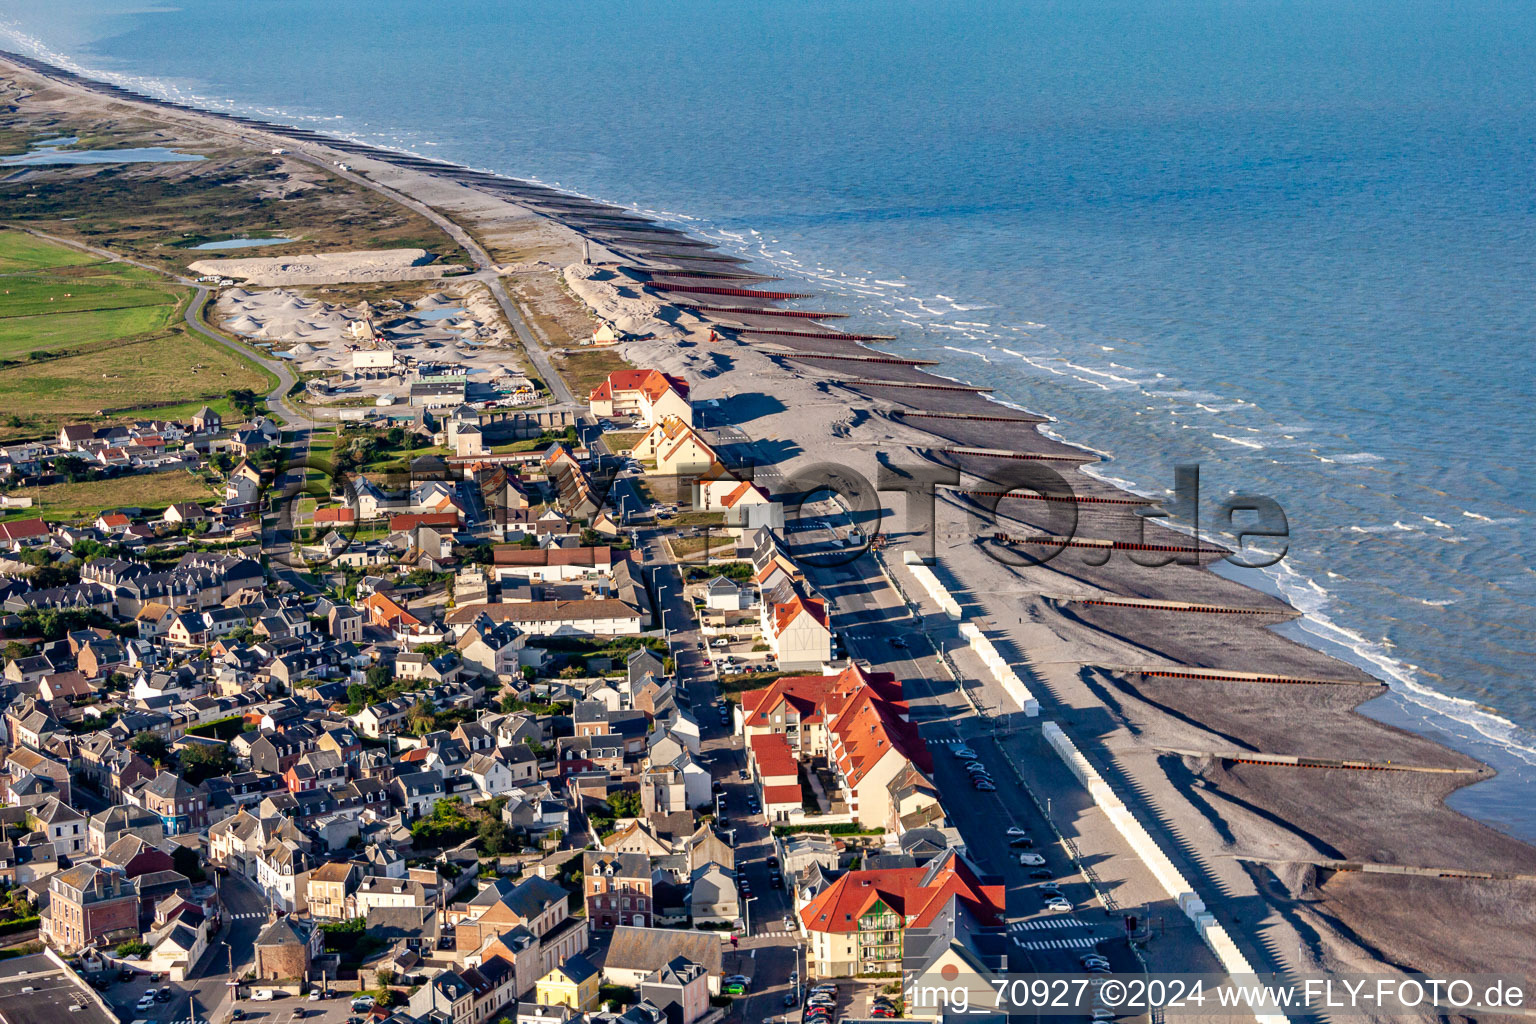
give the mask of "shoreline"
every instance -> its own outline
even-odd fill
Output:
[[[1093,706],[1084,697],[1082,689],[1091,697],[1094,691],[1075,671],[1063,673],[1059,666],[1071,662],[1090,668],[1097,663],[1100,667],[1112,657],[1128,658],[1136,651],[1156,653],[1156,662],[1177,665],[1210,661],[1214,652],[1267,655],[1294,666],[1300,671],[1318,671],[1318,667],[1332,661],[1323,651],[1311,651],[1316,657],[1289,649],[1281,642],[1263,643],[1260,652],[1232,651],[1229,643],[1219,643],[1210,651],[1201,646],[1209,640],[1203,636],[1162,637],[1161,642],[1122,643],[1123,635],[1135,636],[1135,625],[1117,621],[1113,615],[1087,625],[1099,635],[1086,638],[1077,635],[1077,623],[1041,605],[1038,597],[1052,590],[1071,589],[1084,593],[1125,591],[1133,595],[1138,592],[1154,592],[1166,589],[1167,581],[1148,578],[1143,573],[1107,574],[1089,572],[1065,573],[1062,568],[1015,573],[999,572],[995,564],[989,564],[966,545],[952,545],[944,550],[945,565],[951,575],[972,584],[967,601],[991,610],[996,594],[1011,598],[1023,583],[1024,592],[1036,595],[1036,600],[1025,602],[1029,630],[1009,631],[1014,646],[1025,652],[1052,651],[1075,656],[1037,666],[1037,677],[1060,705],[1086,712]],[[912,423],[890,413],[893,407],[900,408],[904,402],[891,398],[893,390],[890,385],[869,382],[873,374],[847,374],[847,368],[816,361],[816,356],[809,351],[795,349],[795,343],[785,339],[778,342],[786,351],[769,351],[762,343],[748,343],[739,339],[752,331],[739,331],[730,357],[734,362],[703,378],[700,385],[701,397],[712,397],[716,392],[730,389],[740,364],[766,364],[776,376],[767,389],[773,396],[805,396],[805,407],[834,405],[845,413],[850,402],[860,402],[868,406],[869,419],[860,425],[861,430],[874,422],[875,428],[864,432],[884,434],[874,441],[904,447],[933,451],[935,437],[946,436],[956,445],[969,445],[978,443],[962,430],[955,431],[965,436],[941,435],[917,430]],[[106,90],[121,94],[112,98],[173,111],[186,116],[214,118],[240,129],[297,138],[307,143],[397,166],[406,165],[409,170],[433,176],[445,176],[464,185],[464,178],[475,178],[480,185],[502,191],[507,202],[537,204],[540,199],[548,201],[577,197],[572,193],[537,184],[473,171],[445,162],[395,153],[372,146],[333,139],[311,129],[292,129],[290,134],[277,125],[270,125],[248,118],[195,109],[176,103],[128,94],[120,87],[97,83],[71,72],[63,72],[78,82],[73,86],[99,93]],[[1342,747],[1381,746],[1387,750],[1406,748],[1417,758],[1453,763],[1466,763],[1460,755],[1437,755],[1440,745],[1395,728],[1382,727],[1379,731],[1350,725],[1350,720],[1367,721],[1366,714],[1352,714],[1370,697],[1347,693],[1342,701],[1299,701],[1291,695],[1277,701],[1277,709],[1299,715],[1319,713],[1319,705],[1338,731],[1332,738]],[[1150,688],[1146,683],[1128,688],[1107,680],[1100,683],[1106,691],[1115,690],[1123,719],[1135,725],[1133,737],[1169,733],[1166,708],[1176,708],[1180,701],[1176,694],[1148,700]],[[1478,844],[1476,832],[1486,829],[1484,825],[1447,808],[1441,803],[1448,793],[1460,788],[1457,784],[1448,788],[1435,786],[1419,787],[1408,795],[1407,804],[1432,803],[1424,817],[1447,827],[1448,834],[1440,838],[1454,840],[1440,847],[1442,852],[1456,850],[1456,842]],[[675,336],[658,343],[625,346],[624,350],[643,361],[654,363],[668,358],[685,365],[693,354],[681,351],[680,341],[697,347],[690,339],[697,334],[703,321],[692,322],[680,308],[663,300],[659,305],[670,310],[671,320],[662,317],[657,321],[677,326]],[[1193,715],[1200,730],[1209,733],[1212,727],[1225,736],[1245,732],[1251,737],[1269,736],[1271,741],[1286,734],[1275,729],[1277,722],[1244,722],[1239,709],[1215,707],[1224,700],[1217,689],[1195,703],[1207,713],[1205,722]],[[1091,448],[1049,438],[1030,424],[1027,435],[1021,429],[1013,439],[1016,450],[1061,453],[1067,449],[1091,453]],[[1208,780],[1215,778],[1240,797],[1249,790],[1272,801],[1277,798],[1266,783],[1245,779],[1240,769],[1204,776]],[[1100,528],[1112,532],[1123,529],[1127,524],[1114,516],[1083,513],[1090,525],[1087,535],[1096,537]],[[1252,600],[1238,595],[1237,590],[1252,592],[1245,586],[1229,587],[1204,581],[1191,584],[1195,589],[1218,595],[1226,601]],[[611,299],[631,301],[631,297],[620,293],[630,290],[642,295],[646,294],[637,278],[613,287],[615,294]],[[633,211],[584,198],[578,205],[590,211],[605,208],[631,215]],[[1089,493],[1112,494],[1123,493],[1110,483],[1102,481],[1080,489]],[[921,407],[953,408],[958,411],[973,407],[963,398],[949,402],[924,403]],[[1435,813],[1436,806],[1445,809],[1448,814],[1478,828],[1474,829],[1456,829],[1454,821],[1447,821]],[[659,249],[669,249],[658,232],[640,232],[651,241],[644,243]],[[49,70],[26,66],[46,63],[23,57],[21,64],[25,70],[51,77]],[[908,373],[894,371],[887,377],[891,383],[904,382],[910,384],[918,381]],[[1066,717],[1079,729],[1103,727],[1089,725],[1086,714],[1075,716]],[[679,257],[675,246],[670,248],[675,258],[661,262],[690,266],[686,256]],[[1486,852],[1496,853],[1502,847],[1513,858],[1514,850],[1505,844],[1486,844]],[[603,302],[603,295],[578,291],[577,295],[589,301]],[[810,450],[815,439],[809,437],[801,442],[806,456],[819,454]],[[837,457],[839,450],[822,444],[819,455]],[[1526,863],[1536,863],[1536,850],[1525,848],[1531,856],[1514,857]],[[807,425],[813,428],[836,421],[817,420],[812,413]],[[806,383],[807,369],[824,371]],[[667,340],[673,342],[670,353],[659,351]],[[560,218],[546,212],[540,214],[560,224]],[[972,461],[965,464],[965,469],[983,469]],[[695,366],[681,371],[698,375],[699,369]],[[1177,657],[1180,653],[1196,655],[1183,661]],[[1351,929],[1360,935],[1375,929]],[[746,378],[755,383],[757,379],[749,370]],[[1026,615],[1020,615],[1020,626],[1026,626]],[[786,403],[801,411],[802,403]],[[1005,431],[989,431],[983,439]],[[1468,833],[1459,839],[1453,834],[1459,831]],[[1022,660],[1027,664],[1033,659],[1027,654]],[[863,352],[878,351],[859,345]],[[1409,840],[1403,839],[1397,845],[1410,845]],[[1085,473],[1080,475],[1085,481],[1093,478]],[[1333,711],[1344,711],[1343,715],[1326,714]],[[1373,884],[1367,884],[1362,887],[1368,893]],[[1019,635],[1028,636],[1028,642],[1018,639]],[[1316,740],[1325,738],[1320,734],[1309,738]],[[631,237],[628,244],[636,244],[637,238]],[[570,282],[570,267],[564,277]],[[579,231],[567,222],[564,227]],[[1096,747],[1102,741],[1094,737]],[[910,373],[922,372],[911,367]],[[567,221],[578,219],[567,215]],[[982,395],[983,401],[994,401]],[[1031,517],[1020,516],[1021,522]],[[909,409],[918,408],[907,403]]]

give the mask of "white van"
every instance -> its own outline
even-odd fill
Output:
[[[1024,852],[1019,855],[1019,862],[1021,865],[1034,866],[1042,866],[1046,864],[1045,858],[1041,854],[1030,852]]]
[[[275,997],[275,992],[271,989],[256,989],[252,991],[250,998],[253,1001],[272,1001]]]

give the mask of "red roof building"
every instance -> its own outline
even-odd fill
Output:
[[[949,850],[920,867],[850,871],[833,882],[799,911],[810,941],[810,971],[817,978],[900,971],[905,932],[909,928],[929,928],[951,908],[968,914],[978,926],[991,928],[1002,925],[1005,913],[1005,886],[982,880],[956,852]]]

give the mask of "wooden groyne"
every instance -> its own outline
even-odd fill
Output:
[[[1103,607],[1163,611],[1196,614],[1299,617],[1302,613],[1292,607],[1267,609],[1195,604],[1184,602],[1147,599],[1095,598],[1055,598],[1057,604],[1068,604],[1087,607]]]
[[[841,312],[818,312],[795,310],[783,310],[767,308],[717,306],[688,303],[674,303],[678,308],[705,314],[734,314],[761,317],[776,317],[811,320],[847,318],[850,314]]]
[[[1169,680],[1280,685],[1341,686],[1380,688],[1386,685],[1376,680],[1273,675],[1233,670],[1213,670],[1134,667],[1110,670],[1140,676],[1144,679],[1160,679]]]
[[[737,334],[824,340],[839,340],[853,342],[877,342],[894,340],[894,336],[871,334],[856,334],[836,332],[815,332],[745,326],[734,330]],[[930,360],[926,365],[937,365]]]
[[[1055,462],[1073,464],[1086,464],[1098,461],[1097,457],[1062,454],[1048,454],[1020,453],[991,449],[944,447],[935,450],[944,454],[965,457],[991,458],[1005,460]]]
[[[783,357],[799,360],[826,360],[840,362],[851,362],[865,364],[883,364],[920,367],[938,365],[935,360],[914,359],[895,357],[827,354],[790,352]]]
[[[977,393],[988,393],[992,391],[990,387],[950,383],[896,382],[865,379],[852,379],[836,382],[851,387],[880,387],[900,389]]]
[[[1354,759],[1335,759],[1245,751],[1203,751],[1160,747],[1161,752],[1196,758],[1211,758],[1229,762],[1269,767],[1313,768],[1342,770],[1462,775],[1481,775],[1480,770],[1469,768],[1455,768],[1414,765],[1391,761],[1373,761]]]
[[[675,282],[664,280],[652,280],[646,285],[654,290],[690,294],[719,295],[758,299],[766,301],[777,301],[803,299],[812,297],[809,293],[773,292],[738,288],[710,286],[689,282]]]
[[[1050,495],[1032,492],[944,488],[952,493],[970,497],[1046,501],[1069,503],[1133,506],[1144,507],[1157,504],[1150,499],[1128,498],[1115,498],[1079,495]]]

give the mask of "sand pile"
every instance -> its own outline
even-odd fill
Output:
[[[397,281],[442,278],[452,267],[434,264],[435,256],[423,249],[412,248],[364,252],[332,253],[269,257],[249,257],[199,260],[189,265],[189,270],[199,275],[215,275],[243,279],[248,283],[262,285],[322,284],[331,283]]]

